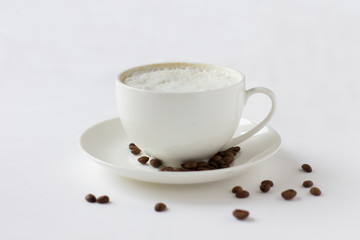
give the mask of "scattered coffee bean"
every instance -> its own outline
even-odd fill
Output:
[[[304,171],[307,172],[312,172],[312,167],[308,164],[304,164],[301,166]]]
[[[129,146],[130,151],[131,149],[131,154],[132,152],[135,156],[136,155],[140,154],[141,150],[141,149],[138,148],[134,143],[130,143]]]
[[[234,152],[238,152],[242,149],[238,146],[235,146],[229,149],[236,151]]]
[[[249,192],[245,190],[238,190],[236,193],[236,197],[239,198],[247,198],[249,196]]]
[[[163,171],[174,171],[174,168],[173,168],[169,166],[166,166],[162,167],[158,170]]]
[[[154,206],[155,211],[160,212],[164,211],[164,209],[165,211],[167,207],[164,203],[160,202],[158,203]]]
[[[141,156],[143,157],[138,158],[138,162],[140,162],[142,164],[146,164],[148,162],[149,158],[150,157],[145,156]]]
[[[101,196],[96,199],[97,202],[103,204],[110,202],[109,201],[109,197],[105,195],[103,196]]]
[[[263,192],[268,192],[270,190],[271,186],[270,184],[266,183],[260,185],[260,190]]]
[[[249,216],[249,212],[245,210],[235,209],[233,212],[233,216],[238,219],[240,220],[244,220],[245,219]]]
[[[232,188],[232,193],[237,193],[235,192],[239,191],[243,190],[241,186],[236,186]]]
[[[197,166],[197,162],[192,160],[190,160],[185,162],[182,164],[182,166],[183,168],[191,170],[195,169]]]
[[[163,163],[161,160],[157,159],[154,159],[150,160],[150,165],[154,167],[155,168],[156,168],[160,167]]]
[[[313,186],[313,182],[311,180],[307,180],[303,182],[303,186],[306,188],[308,188],[312,186]]]
[[[97,202],[96,201],[96,197],[92,194],[87,194],[85,197],[86,201],[87,201],[91,203]]]
[[[316,187],[312,187],[310,190],[310,193],[315,196],[320,196],[321,194],[321,190],[320,189]]]
[[[273,182],[270,180],[264,180],[261,182],[261,186],[263,184],[269,184],[272,188],[274,186]]]
[[[289,189],[281,193],[282,197],[286,200],[289,200],[295,197],[297,193],[296,191],[292,189]]]
[[[203,167],[207,167],[208,165],[208,163],[204,161],[199,161],[201,162],[197,162],[197,168]]]

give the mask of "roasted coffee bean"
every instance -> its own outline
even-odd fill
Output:
[[[224,158],[227,157],[234,159],[235,154],[231,151],[225,151],[225,153],[223,155]]]
[[[91,203],[97,202],[96,201],[96,197],[92,194],[87,194],[85,197],[86,201],[87,201]]]
[[[160,202],[156,204],[155,203],[154,209],[155,211],[160,212],[166,210],[167,207],[164,203]]]
[[[188,169],[195,169],[197,166],[197,162],[192,160],[190,160],[185,162],[182,164],[182,166],[183,168]]]
[[[286,200],[289,200],[295,197],[297,193],[296,191],[292,189],[289,189],[281,193],[282,197]]]
[[[218,165],[220,165],[220,166],[225,164],[225,163],[222,158],[221,160],[217,161]]]
[[[216,162],[222,159],[223,158],[219,155],[214,155],[216,156],[211,157],[209,161],[210,162],[211,161],[215,161]]]
[[[303,186],[306,188],[308,188],[312,186],[313,186],[313,182],[310,180],[305,181],[303,182]]]
[[[320,189],[316,187],[312,187],[310,190],[310,193],[315,196],[320,196],[321,194],[321,190]]]
[[[200,171],[211,170],[207,167],[197,167],[196,170],[198,171]]]
[[[308,164],[304,164],[301,166],[304,171],[307,172],[312,172],[312,167]]]
[[[208,163],[204,161],[199,162],[197,164],[197,168],[202,167],[204,167],[208,166]]]
[[[161,160],[157,159],[154,159],[150,160],[150,165],[154,167],[155,168],[156,168],[160,167],[163,163]]]
[[[268,192],[270,190],[271,186],[269,183],[265,183],[260,185],[260,190],[263,192]]]
[[[148,162],[149,158],[150,157],[145,156],[141,156],[143,157],[138,158],[138,162],[140,162],[142,164],[146,164]]]
[[[233,212],[233,216],[238,219],[240,220],[244,220],[245,219],[249,216],[249,212],[245,210],[235,209]]]
[[[173,168],[169,166],[166,166],[162,167],[158,170],[161,171],[174,171],[174,168]]]
[[[249,192],[245,190],[238,190],[236,193],[236,197],[239,198],[247,198],[249,196]]]
[[[138,148],[134,143],[130,143],[129,146],[130,151],[131,149],[131,154],[132,152],[135,156],[136,155],[140,154],[141,150],[141,149]]]
[[[211,161],[210,163],[209,161],[209,166],[211,166],[215,168],[219,168],[219,166],[217,162]]]
[[[109,201],[109,197],[105,195],[103,196],[101,196],[96,199],[97,202],[102,204],[110,202]]]
[[[236,186],[232,188],[232,193],[236,193],[238,191],[242,191],[243,190],[241,186]]]
[[[242,149],[238,146],[235,146],[231,148],[230,149],[236,152],[238,152]]]
[[[225,164],[231,164],[232,163],[234,159],[229,157],[225,157],[221,160],[224,161]]]
[[[220,168],[229,168],[231,166],[228,164],[224,164],[226,163],[222,164],[221,163]]]
[[[261,182],[261,186],[263,184],[269,184],[272,188],[274,184],[273,183],[271,180],[264,180]]]

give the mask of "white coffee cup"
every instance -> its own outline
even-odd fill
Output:
[[[252,136],[260,130],[268,123],[274,112],[276,104],[276,98],[273,92],[266,88],[258,87],[245,90],[245,78],[243,74],[231,69],[214,65],[185,63],[162,63],[142,66],[128,70],[120,74],[116,80],[117,105],[120,119],[129,139],[142,149],[148,156],[163,160],[166,165],[177,166],[187,160],[205,160],[219,151],[239,144]],[[125,85],[124,80],[135,74],[173,68],[195,69],[220,72],[235,78],[236,82],[228,86],[215,89],[183,92],[149,90]],[[254,128],[239,136],[233,136],[239,124],[243,109],[249,97],[256,93],[263,93],[271,99],[272,105],[268,115]]]

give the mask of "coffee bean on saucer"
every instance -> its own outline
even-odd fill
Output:
[[[264,180],[261,182],[261,186],[263,184],[269,184],[272,188],[274,186],[273,182],[270,180]]]
[[[260,185],[260,190],[263,192],[268,192],[270,190],[271,186],[269,183],[265,183]]]
[[[101,204],[104,204],[109,202],[109,197],[105,195],[103,196],[98,197],[96,201]]]
[[[238,146],[233,146],[235,147],[231,147],[230,149],[236,152],[238,152],[242,149]]]
[[[206,167],[208,166],[208,163],[204,161],[199,161],[201,162],[197,162],[197,167],[196,165],[197,168]]]
[[[249,216],[249,212],[245,210],[235,209],[233,212],[233,216],[238,219],[240,220],[244,220],[245,219]]]
[[[140,162],[142,164],[146,164],[148,162],[149,158],[150,157],[145,156],[141,156],[143,157],[138,158],[138,162]]]
[[[162,212],[162,211],[166,210],[167,207],[164,203],[160,202],[156,204],[155,203],[154,210],[158,212]]]
[[[243,190],[241,186],[236,186],[232,188],[232,193],[237,193],[235,192],[239,191]]]
[[[132,154],[133,153],[135,155],[141,154],[140,153],[141,151],[142,150],[138,148],[134,143],[130,143],[129,146],[129,148]]]
[[[304,164],[301,166],[302,168],[305,172],[310,172],[308,173],[312,172],[312,167],[308,164]]]
[[[282,196],[285,200],[289,200],[295,197],[297,193],[296,191],[292,189],[288,189],[288,190],[282,192],[281,194]]]
[[[311,180],[307,180],[303,182],[303,186],[306,188],[308,188],[312,186],[313,186],[313,182]]]
[[[315,196],[320,196],[321,194],[321,190],[320,189],[316,187],[312,187],[310,190],[310,193]]]
[[[87,194],[85,197],[86,201],[87,201],[91,203],[97,202],[96,201],[96,197],[92,194]]]
[[[184,162],[182,165],[183,168],[192,170],[193,168],[194,170],[197,166],[197,162],[192,160],[191,160]]]
[[[237,198],[247,198],[249,196],[249,192],[245,190],[238,190],[235,194]]]
[[[174,168],[169,166],[165,166],[163,167],[162,167],[158,170],[161,171],[174,171]]]
[[[154,167],[155,168],[156,168],[160,167],[163,163],[161,160],[157,159],[154,159],[150,160],[150,165]]]

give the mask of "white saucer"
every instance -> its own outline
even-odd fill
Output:
[[[131,154],[128,148],[130,141],[125,133],[119,118],[114,118],[99,123],[89,128],[81,135],[80,142],[80,146],[88,157],[104,167],[121,176],[142,181],[158,183],[173,184],[187,184],[202,183],[216,181],[240,175],[245,172],[250,168],[268,158],[277,152],[281,143],[281,139],[278,133],[272,128],[267,126],[255,135],[241,144],[240,143],[241,151],[237,156],[232,167],[216,170],[189,172],[164,172],[154,168],[148,164],[144,165],[140,164],[137,160],[138,156]],[[239,128],[236,134],[246,131],[258,123],[242,117]]]

